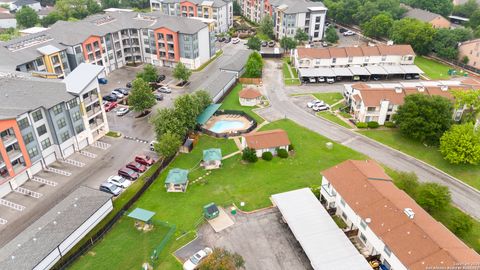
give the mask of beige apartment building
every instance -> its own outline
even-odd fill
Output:
[[[465,56],[468,57],[468,65],[478,69],[480,69],[480,39],[477,39],[473,40],[467,41],[459,45],[459,60],[462,61],[462,60]]]

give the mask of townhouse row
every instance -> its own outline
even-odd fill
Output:
[[[2,95],[0,102],[0,198],[21,185],[35,174],[57,160],[64,160],[74,153],[93,143],[108,132],[109,128],[101,97],[97,77],[103,75],[104,67],[88,64],[81,64],[62,81],[57,79],[48,80],[32,77],[27,74],[17,73],[0,73],[0,91]]]
[[[273,20],[275,37],[280,40],[283,37],[294,37],[298,28],[303,30],[310,36],[310,41],[319,41],[323,39],[325,30],[325,25],[327,9],[322,2],[315,2],[307,0],[240,0],[241,11],[243,16],[250,20],[259,23],[264,16],[271,16]]]
[[[175,16],[188,17],[192,18],[193,17],[207,19],[214,23],[214,31],[217,33],[223,33],[228,31],[233,25],[233,0],[193,0],[188,1],[172,0],[150,0],[150,6],[152,11],[159,11],[166,15]]]
[[[149,63],[159,66],[173,66],[180,62],[184,63],[188,68],[194,69],[199,67],[206,62],[216,53],[214,24],[198,18],[186,18],[165,15],[159,12],[143,13],[124,11],[116,11],[103,14],[92,15],[80,21],[74,22],[59,21],[46,30],[0,43],[0,68],[11,71],[32,72],[39,76],[50,78],[63,78],[81,63],[89,63],[104,66],[106,74],[128,64]]]

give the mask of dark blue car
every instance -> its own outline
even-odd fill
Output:
[[[109,81],[105,78],[98,78],[98,82],[101,84],[107,84],[108,82]]]

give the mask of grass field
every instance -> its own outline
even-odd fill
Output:
[[[300,85],[300,81],[298,77],[298,74],[295,68],[291,67],[289,71],[288,57],[283,59],[283,64],[282,69],[284,80],[285,85]],[[291,69],[291,73],[290,71]]]
[[[444,160],[437,147],[428,147],[416,141],[401,136],[398,130],[393,129],[391,130],[370,130],[360,131],[360,133],[387,145],[395,149],[399,150],[430,164],[447,173],[480,190],[480,165],[453,165]]]
[[[333,93],[313,93],[312,95],[316,97],[317,99],[322,100],[326,103],[331,106],[339,101],[343,99],[343,97],[341,93],[335,92],[331,92]],[[334,110],[343,105],[344,104],[340,104],[333,107],[331,108]]]
[[[317,115],[318,116],[328,120],[349,129],[352,128],[351,126],[346,123],[338,117],[331,112],[327,111],[322,111],[324,112],[318,112]]]
[[[432,60],[419,56],[418,55],[415,59],[415,65],[417,65],[420,69],[424,71],[426,76],[431,79],[435,80],[442,79],[449,79],[450,77],[448,74],[448,70],[453,68],[442,63]]]
[[[257,107],[249,107],[241,106],[239,101],[238,94],[242,89],[242,84],[238,83],[226,98],[222,101],[222,105],[219,110],[228,110],[226,109],[243,111],[245,112],[251,116],[256,120],[259,125],[261,123],[265,120],[259,116],[255,113],[251,111]]]

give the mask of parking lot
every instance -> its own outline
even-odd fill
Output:
[[[298,270],[312,269],[310,263],[303,250],[291,232],[287,224],[282,221],[281,215],[277,208],[272,208],[249,214],[238,213],[234,216],[230,215],[235,222],[234,225],[216,234],[211,226],[206,222],[198,231],[198,238],[186,246],[178,250],[175,254],[181,261],[185,261],[192,255],[198,251],[206,247],[223,247],[230,251],[239,253],[245,259],[245,268],[251,270],[269,270],[273,269]]]

